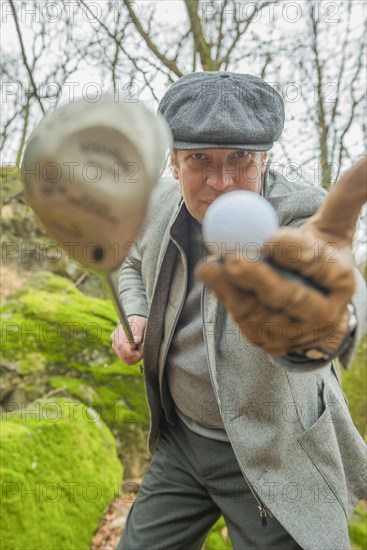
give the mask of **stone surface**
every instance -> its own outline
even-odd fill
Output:
[[[46,271],[39,271],[30,276],[25,284],[6,300],[2,312],[2,327],[3,333],[0,392],[1,404],[4,410],[13,410],[54,390],[58,390],[58,395],[69,395],[92,407],[99,412],[103,420],[108,424],[116,438],[120,457],[126,464],[129,476],[140,476],[149,459],[146,447],[146,441],[149,419],[143,378],[138,365],[128,366],[115,356],[111,347],[111,334],[116,325],[116,314],[112,304],[107,300],[85,295],[69,280]]]
[[[113,436],[105,424],[95,412],[79,401],[55,397],[36,401],[12,413],[4,414],[1,423],[2,438],[1,443],[2,510],[1,533],[1,546],[3,550],[29,549],[50,550],[64,548],[89,549],[91,540],[105,509],[120,490],[123,469],[117,455],[116,446]]]

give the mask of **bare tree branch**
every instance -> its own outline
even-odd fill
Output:
[[[220,63],[212,58],[210,45],[205,38],[200,18],[198,14],[198,0],[184,0],[191,25],[191,28],[195,45],[195,49],[199,54],[202,66],[205,71],[216,71],[219,69]]]
[[[319,35],[318,29],[319,25],[318,16],[315,12],[315,7],[312,3],[309,8],[311,33],[311,48],[314,58],[314,62],[318,79],[316,87],[318,102],[317,100],[318,119],[320,156],[322,179],[323,186],[327,188],[330,184],[330,180],[331,164],[327,145],[329,129],[326,119],[325,106],[325,100],[323,91],[324,81],[323,66],[320,58],[318,41]]]
[[[225,10],[228,4],[228,0],[224,0],[222,3],[220,15],[219,25],[218,32],[217,48],[216,53],[216,59],[219,59],[222,43],[224,33],[223,30],[223,26]]]
[[[130,17],[137,30],[142,37],[149,48],[164,65],[169,69],[178,77],[184,76],[183,74],[179,69],[174,61],[164,56],[159,50],[157,46],[153,42],[148,34],[143,28],[137,16],[132,8],[130,0],[123,0],[125,5],[127,8]],[[85,2],[81,0],[84,5],[85,5]]]
[[[42,102],[37,90],[37,87],[34,80],[32,71],[28,63],[23,41],[18,19],[17,12],[16,8],[15,8],[13,0],[9,0],[14,19],[15,24],[18,38],[22,54],[23,62],[26,68],[33,88],[33,92],[38,102],[43,113],[46,113]]]
[[[234,12],[236,21],[236,35],[225,55],[221,58],[220,64],[224,63],[227,68],[233,51],[238,43],[239,39],[245,34],[254,18],[257,13],[261,11],[265,7],[275,2],[269,0],[269,2],[265,2],[258,5],[255,5],[250,15],[247,19],[242,29],[240,28],[240,24],[237,20],[236,15],[236,11]]]

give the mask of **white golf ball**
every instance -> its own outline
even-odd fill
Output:
[[[270,203],[263,197],[254,192],[239,190],[224,194],[218,198],[209,206],[204,217],[202,226],[204,241],[210,253],[224,258],[228,254],[232,253],[245,254],[253,258],[259,255],[260,249],[273,232],[278,228],[279,224],[276,212]]]

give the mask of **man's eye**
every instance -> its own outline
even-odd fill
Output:
[[[202,160],[205,156],[204,154],[200,153],[195,153],[191,156],[196,160]]]
[[[240,150],[242,151],[237,151],[234,156],[237,156],[237,158],[243,158],[247,157],[250,153],[248,151]]]

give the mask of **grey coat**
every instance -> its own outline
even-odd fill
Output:
[[[275,517],[305,550],[350,549],[347,525],[358,501],[367,496],[365,485],[366,447],[351,418],[345,397],[332,364],[301,371],[289,370],[292,365],[286,358],[273,358],[246,341],[212,293],[204,287],[202,297],[203,327],[210,375],[224,425],[240,467],[260,506]],[[148,317],[144,349],[144,375],[151,420],[148,442],[149,451],[153,454],[159,437],[159,420],[163,412],[161,395],[163,370],[167,353],[184,299],[187,274],[186,256],[188,212],[180,194],[178,182],[170,178],[162,178],[154,191],[145,225],[130,255],[122,264],[119,283],[120,295],[128,315],[136,314]],[[311,216],[324,200],[325,191],[310,185],[290,183],[268,165],[264,178],[264,194],[276,209],[281,225],[298,226]],[[340,359],[345,369],[349,367],[353,353],[365,331],[365,283],[358,273],[358,289],[353,299],[359,323],[353,346]],[[229,366],[221,361],[221,341],[229,337],[234,358]]]

